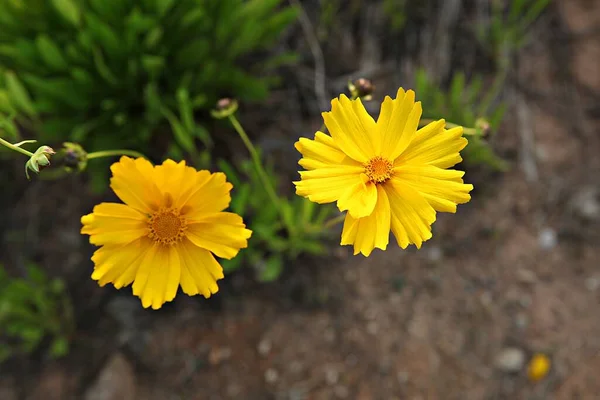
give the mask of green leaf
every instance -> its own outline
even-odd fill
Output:
[[[280,276],[283,269],[283,259],[281,255],[272,255],[266,260],[262,269],[259,273],[258,279],[263,282],[270,282],[276,280]]]
[[[56,70],[62,71],[68,69],[68,64],[60,49],[56,43],[45,34],[40,34],[36,39],[36,45],[41,57],[46,64],[50,67]]]
[[[12,114],[16,111],[12,104],[10,100],[8,91],[3,89],[0,89],[0,113]]]
[[[90,12],[86,12],[84,15],[84,19],[86,24],[87,30],[95,41],[98,44],[110,54],[113,56],[118,56],[122,55],[124,50],[121,44],[121,40],[119,37],[109,25]]]
[[[168,120],[172,130],[175,139],[183,149],[191,153],[195,152],[195,145],[192,137],[179,120],[175,114],[166,107],[162,107],[162,113],[164,117]]]
[[[59,358],[64,356],[68,353],[69,349],[69,343],[67,339],[63,337],[58,337],[53,340],[51,345],[50,348],[50,352],[51,356],[55,358]]]
[[[27,91],[23,85],[17,77],[13,72],[9,71],[5,73],[6,85],[8,92],[11,97],[13,103],[19,110],[24,112],[30,116],[36,116],[37,114],[31,99]]]
[[[160,75],[163,70],[165,66],[165,60],[162,56],[151,55],[145,54],[147,55],[142,55],[141,59],[142,67],[148,74],[153,80]]]
[[[51,0],[52,4],[56,10],[64,19],[70,23],[75,26],[79,26],[81,19],[81,14],[79,9],[76,3],[72,0]]]

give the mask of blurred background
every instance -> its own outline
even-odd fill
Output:
[[[600,1],[596,0],[177,0],[0,0],[0,137],[11,142],[34,138],[58,151],[50,166],[28,181],[24,175],[25,156],[0,148],[0,399],[168,400],[173,399],[415,399],[464,400],[495,399],[600,399],[600,246]],[[348,91],[348,81],[367,78],[375,87],[367,110],[377,116],[381,99],[401,87],[415,89],[426,119],[442,118],[470,129],[469,144],[463,153],[467,182],[475,185],[471,202],[460,206],[457,215],[438,215],[433,238],[420,250],[391,247],[365,258],[338,244],[341,227],[330,231],[314,230],[336,211],[331,207],[311,207],[294,195],[291,181],[297,178],[295,140],[314,135],[332,98]],[[185,159],[197,168],[225,171],[234,185],[232,210],[241,213],[255,233],[238,258],[224,264],[226,273],[218,294],[208,299],[181,295],[158,311],[145,310],[130,289],[101,288],[91,279],[93,246],[80,233],[80,218],[99,202],[115,200],[108,186],[110,158],[86,160],[86,153],[117,149],[135,149],[159,164],[166,158]],[[238,116],[269,167],[269,175],[298,220],[295,235],[284,233],[251,166],[246,148],[227,121],[210,118],[215,103],[224,96],[239,100]]]

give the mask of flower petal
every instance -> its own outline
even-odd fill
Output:
[[[457,204],[462,204],[468,202],[471,197],[469,193],[474,187],[470,184],[464,184],[462,178],[464,171],[442,169],[429,165],[424,165],[420,166],[407,164],[394,169],[394,173],[395,179],[403,185],[409,186],[419,192],[436,211],[448,212],[455,213]]]
[[[147,235],[148,231],[147,224],[147,217],[143,214],[135,209],[127,205],[115,203],[102,203],[94,207],[93,213],[81,217],[82,226],[81,233],[90,235],[90,243],[97,245],[114,244],[126,244]]]
[[[315,139],[301,138],[295,144],[295,148],[304,156],[298,163],[307,170],[344,165],[362,165],[349,157],[340,150],[330,136],[318,131],[315,135]]]
[[[369,181],[365,174],[361,174],[360,179],[350,187],[346,189],[338,200],[337,205],[340,211],[347,211],[355,218],[361,218],[371,215],[377,203],[378,194],[377,185]]]
[[[371,215],[363,218],[354,218],[348,213],[345,218],[341,241],[341,245],[354,245],[354,255],[361,253],[365,256],[369,256],[374,248],[385,250],[389,242],[391,215],[389,200],[385,191],[380,184],[377,188],[377,204]]]
[[[160,269],[164,263],[164,257],[159,257],[164,254],[160,252],[160,250],[162,245],[153,243],[148,249],[141,261],[133,283],[133,294],[141,299],[143,307],[148,309],[152,304],[152,294],[151,290],[146,291],[146,288],[150,279],[149,277],[154,273],[156,269]]]
[[[219,257],[229,259],[235,257],[241,248],[247,248],[247,241],[250,237],[252,233],[250,230],[246,229],[242,219],[239,215],[227,212],[221,212],[204,217],[200,220],[189,225],[186,234],[187,238],[195,245],[210,251]]]
[[[201,293],[206,299],[218,291],[217,280],[224,278],[222,267],[208,250],[198,247],[185,238],[179,247],[181,260],[181,287],[183,292],[191,296]]]
[[[431,225],[436,220],[436,212],[426,200],[416,190],[394,177],[383,185],[385,189],[389,199],[391,211],[391,229],[400,247],[405,248],[411,243],[415,244],[417,248],[421,248],[422,242],[432,238]]]
[[[168,194],[174,203],[165,205],[180,209],[188,198],[189,194],[195,190],[199,179],[207,179],[210,174],[208,171],[198,172],[193,168],[186,165],[185,160],[177,163],[171,160],[166,160],[163,164],[155,167],[154,170],[156,184],[164,194]]]
[[[203,170],[196,173],[196,179],[191,190],[183,194],[179,200],[182,212],[190,222],[200,219],[207,215],[211,215],[221,211],[228,207],[231,200],[230,192],[233,186],[231,183],[227,182],[225,174],[220,172],[212,173]]]
[[[296,194],[305,197],[314,202],[319,203],[330,203],[339,200],[348,189],[356,184],[362,183],[361,175],[364,171],[364,167],[357,165],[349,165],[347,166],[341,166],[324,168],[320,168],[310,171],[304,171],[300,172],[301,180],[293,183],[296,185]]]
[[[140,296],[142,300],[142,305],[146,308],[150,306],[155,310],[161,308],[164,303],[173,300],[176,294],[180,281],[180,260],[177,252],[176,245],[170,246],[158,245],[154,259],[150,261],[152,262],[150,273],[148,277],[147,282]]]
[[[413,139],[422,113],[421,102],[415,102],[415,93],[411,89],[405,92],[401,87],[397,93],[397,97],[393,101],[393,108],[390,113],[390,104],[384,100],[381,113],[377,123],[377,130],[376,134],[380,137],[381,143],[381,156],[390,160],[395,160],[408,146]]]
[[[124,156],[117,162],[110,167],[113,174],[110,186],[121,200],[128,205],[144,213],[150,213],[158,208],[162,200],[163,196],[154,181],[154,168],[150,162],[142,158],[134,159]]]
[[[369,158],[375,155],[371,138],[368,131],[369,127],[363,125],[364,118],[359,118],[356,114],[352,101],[348,99],[345,95],[341,95],[339,99],[332,99],[332,111],[322,113],[325,124],[337,146],[346,154],[353,159],[362,163],[367,162]]]
[[[447,130],[444,129],[445,122],[443,119],[438,121],[433,122],[418,130],[414,139],[401,156],[396,161],[396,166],[404,163],[421,164],[427,164],[442,168],[448,168],[453,166],[462,161],[459,152],[467,146],[468,142],[466,138],[462,137],[463,131],[463,127],[458,127]]]
[[[134,275],[145,253],[151,245],[150,240],[144,237],[133,242],[122,245],[106,245],[96,250],[92,258],[95,266],[91,278],[97,280],[100,286],[104,286],[108,283],[112,282],[117,289],[130,284],[133,280]]]

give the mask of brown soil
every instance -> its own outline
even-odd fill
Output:
[[[28,228],[3,256],[7,265],[20,266],[19,254],[35,254],[51,273],[67,277],[73,297],[82,301],[77,307],[79,328],[72,353],[63,361],[16,360],[0,375],[0,399],[67,399],[88,397],[100,371],[108,364],[115,370],[100,387],[120,387],[113,396],[84,398],[162,400],[173,399],[357,399],[460,400],[531,399],[600,399],[600,246],[600,148],[599,1],[567,0],[554,3],[533,31],[533,41],[519,54],[516,71],[505,91],[511,107],[498,134],[491,141],[497,151],[511,162],[511,169],[502,175],[475,168],[465,178],[476,185],[472,200],[455,215],[439,215],[433,238],[420,251],[399,249],[393,244],[387,252],[375,251],[371,257],[352,256],[349,249],[333,246],[327,259],[298,261],[279,281],[268,285],[257,284],[245,272],[230,275],[218,295],[209,301],[181,296],[158,312],[143,310],[129,292],[97,287],[89,278],[91,265],[87,262],[91,249],[78,234],[79,219],[99,198],[81,194],[82,179],[76,178],[58,183],[37,182],[11,194],[16,206],[11,206],[10,231]],[[528,360],[535,351],[549,355],[553,366],[548,376],[535,384],[527,379],[524,365],[515,373],[504,372],[496,366],[496,357],[507,347],[521,348]],[[315,118],[291,129],[284,121],[271,121],[268,130],[284,130],[289,141],[315,129],[321,122]],[[386,74],[374,82],[379,87],[391,87],[396,83]],[[14,176],[20,178],[22,172],[15,167]],[[51,227],[52,236],[41,235]]]

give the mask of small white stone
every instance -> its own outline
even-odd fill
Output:
[[[505,348],[497,355],[494,361],[494,366],[498,369],[504,372],[516,372],[520,371],[523,367],[525,363],[525,355],[524,351],[518,348]]]
[[[275,383],[278,379],[278,373],[275,369],[271,368],[267,369],[265,372],[264,378],[265,376],[265,380],[268,384],[272,384]]]
[[[585,281],[585,285],[588,290],[593,292],[600,288],[600,276],[594,276],[587,278]]]
[[[549,228],[543,228],[540,232],[538,237],[538,241],[539,245],[542,249],[547,250],[551,249],[555,247],[558,241],[556,233],[553,229]]]
[[[264,339],[259,342],[257,349],[259,354],[264,357],[270,353],[272,346],[271,342],[267,339]]]

